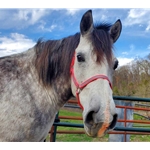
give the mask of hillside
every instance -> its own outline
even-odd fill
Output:
[[[119,67],[115,72],[113,78],[113,89],[114,95],[123,96],[133,96],[149,98],[150,96],[150,54],[144,58],[136,59],[131,63],[127,65]]]

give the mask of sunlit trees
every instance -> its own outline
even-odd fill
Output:
[[[150,97],[150,53],[147,57],[140,59],[136,59],[131,63],[124,66],[119,67],[115,72],[114,74],[113,81],[113,89],[114,95],[127,96],[131,96],[146,97]]]

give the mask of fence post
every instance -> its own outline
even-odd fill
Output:
[[[56,140],[57,126],[58,125],[53,125],[51,129],[50,140],[50,142],[55,142]],[[60,121],[60,120],[58,116],[59,116],[59,111],[56,115],[54,122],[55,123],[61,122]]]
[[[127,122],[126,123],[127,118],[127,108],[125,106],[124,111],[124,117],[125,121],[124,124],[126,128]],[[124,142],[126,142],[127,138],[127,135],[125,130],[124,138]]]

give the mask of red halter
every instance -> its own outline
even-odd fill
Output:
[[[104,79],[108,81],[111,89],[112,89],[112,85],[108,77],[104,75],[98,74],[100,75],[96,75],[86,80],[80,84],[78,82],[75,76],[74,72],[74,68],[72,67],[74,67],[75,59],[75,53],[74,55],[71,63],[71,67],[70,70],[71,76],[73,79],[73,81],[77,89],[76,90],[76,97],[78,101],[78,103],[82,110],[83,110],[83,107],[81,103],[80,104],[80,100],[79,95],[83,88],[85,87],[90,83],[98,79]]]

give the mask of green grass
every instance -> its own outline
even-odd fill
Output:
[[[56,141],[61,141],[74,142],[72,141],[77,142],[82,142],[86,141],[88,142],[93,140],[94,139],[90,137],[85,134],[57,134],[56,139]],[[75,112],[64,110],[60,110],[59,115],[60,116],[69,116],[82,117],[82,116],[81,112]],[[71,130],[76,131],[85,131],[81,128],[67,127],[59,127],[58,125],[57,130],[68,130],[73,131]],[[73,120],[61,119],[61,122],[64,122],[78,124],[83,124],[83,121],[81,120]]]
[[[108,140],[108,136],[109,136],[107,133],[104,137],[100,138],[94,138],[90,137],[85,134],[57,134],[56,137],[56,142],[107,142]],[[132,142],[149,142],[150,140],[150,135],[131,135],[130,140]],[[81,112],[75,112],[68,110],[61,109],[59,112],[59,116],[75,116],[82,117],[82,116]],[[61,131],[60,130],[79,131],[84,131],[84,129],[83,128],[67,127],[62,127],[58,126],[57,129],[57,130]],[[73,120],[61,119],[61,123],[62,122],[72,123],[83,124],[83,121],[81,120]],[[137,120],[141,120],[141,117],[136,115],[134,115],[134,119]],[[47,141],[49,141],[49,137],[48,136]]]

